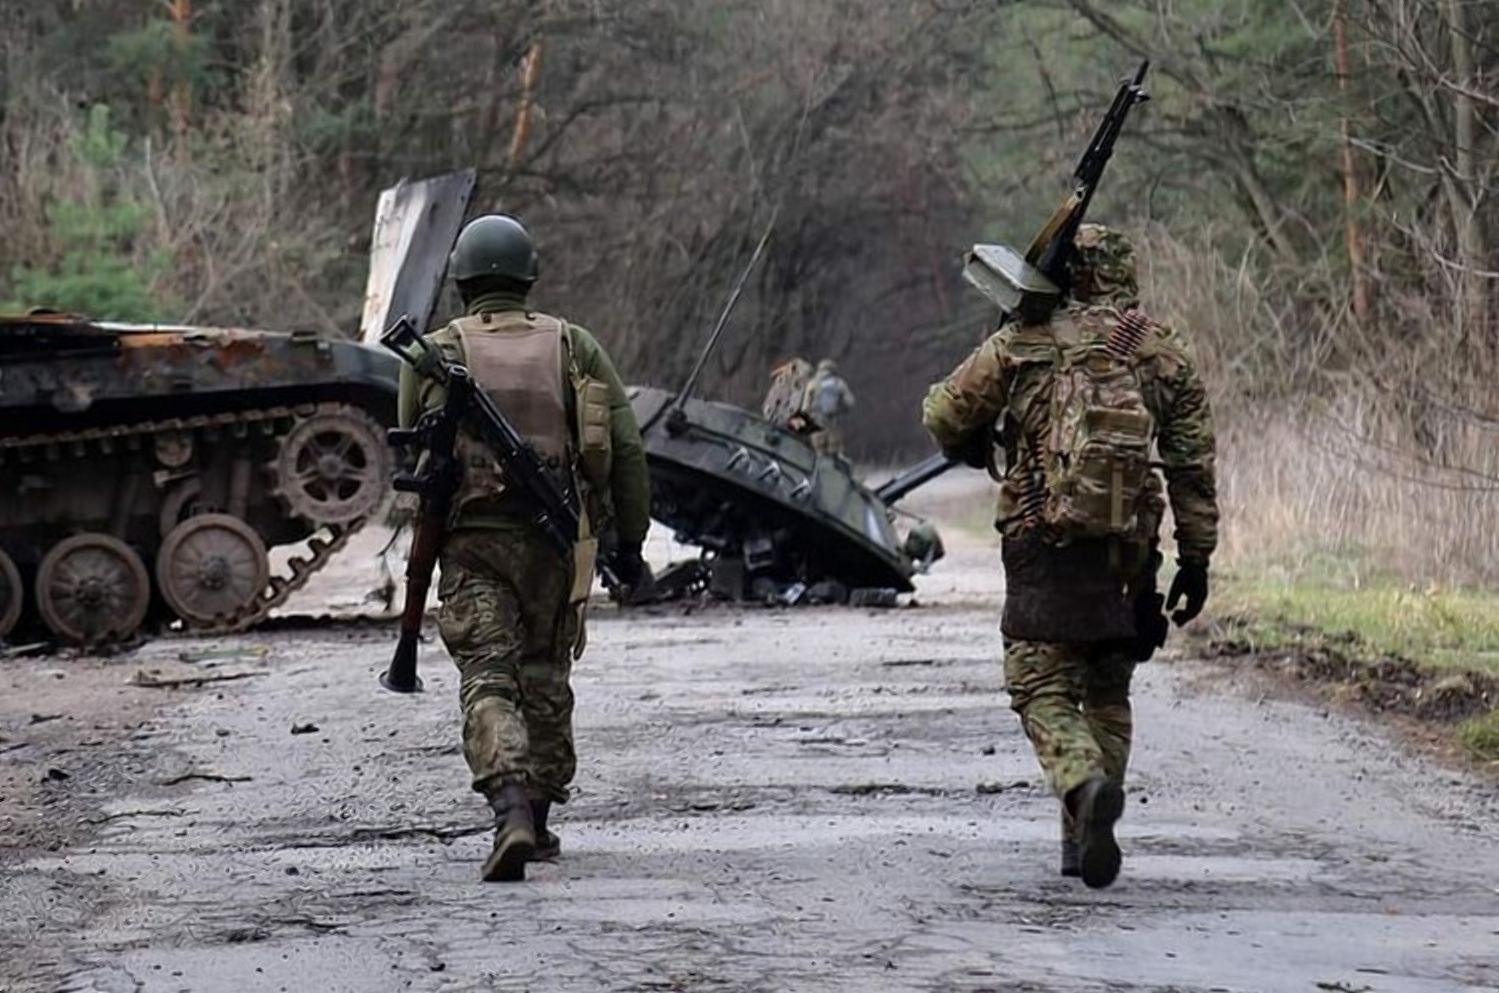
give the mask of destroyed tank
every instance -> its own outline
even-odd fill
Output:
[[[652,517],[674,531],[678,540],[704,549],[704,559],[658,576],[664,596],[691,593],[707,587],[723,598],[798,602],[804,598],[829,602],[878,602],[912,590],[917,566],[896,526],[896,516],[889,505],[855,479],[849,464],[841,457],[818,453],[805,438],[731,404],[681,397],[660,389],[637,387],[631,390],[633,408],[641,428],[651,472]]]
[[[676,393],[651,387],[632,387],[631,404],[642,434],[651,476],[652,518],[673,530],[677,541],[703,549],[699,560],[674,564],[655,579],[656,595],[660,600],[709,592],[717,598],[779,603],[844,603],[892,606],[899,594],[913,591],[912,578],[942,556],[941,538],[927,523],[895,509],[899,499],[951,466],[941,455],[923,462],[873,491],[860,484],[843,456],[818,452],[805,435],[734,405],[692,397],[694,387],[720,340],[747,281],[769,243],[776,222],[773,216],[740,276],[684,385]],[[897,522],[908,525],[902,536]]]
[[[376,511],[389,487],[392,465],[383,433],[396,413],[397,365],[393,357],[361,344],[311,334],[113,324],[54,314],[0,318],[0,640],[45,632],[66,643],[95,645],[176,620],[191,630],[242,630],[286,600]],[[299,544],[282,570],[272,570],[269,549]]]
[[[390,187],[381,194],[376,211],[360,341],[335,340],[312,333],[115,324],[50,313],[0,319],[0,641],[37,634],[76,644],[98,644],[177,621],[189,630],[221,632],[248,628],[286,600],[374,514],[391,488],[392,457],[383,432],[396,420],[399,361],[376,344],[388,320],[403,314],[425,323],[437,303],[444,263],[474,189],[472,169]]]

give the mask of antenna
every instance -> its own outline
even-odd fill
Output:
[[[779,207],[777,207],[745,268],[741,274],[704,348],[700,354],[689,376],[671,404],[672,411],[679,414],[690,395],[710,355],[714,350],[740,297],[749,277],[755,268],[765,249],[772,234],[779,215]]]

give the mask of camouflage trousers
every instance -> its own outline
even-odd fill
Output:
[[[458,530],[449,536],[441,557],[439,631],[461,675],[460,700],[463,716],[463,747],[475,790],[490,795],[511,782],[525,785],[533,799],[566,802],[576,765],[572,731],[573,693],[569,682],[577,615],[568,605],[572,569],[540,535],[519,527],[514,530]]]
[[[1051,789],[1060,797],[1098,773],[1122,783],[1128,762],[1132,737],[1132,710],[1128,693],[1135,663],[1106,643],[1063,643],[1016,640],[1006,643],[1004,659],[1005,677],[1012,708],[1018,713]]]

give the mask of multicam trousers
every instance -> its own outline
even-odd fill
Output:
[[[439,632],[461,675],[460,700],[464,718],[463,747],[475,790],[490,795],[511,782],[525,785],[533,799],[566,802],[576,765],[571,722],[574,700],[569,681],[578,617],[568,604],[572,567],[532,528],[519,526],[513,530],[458,530],[449,536],[441,557]]]
[[[1108,643],[1063,643],[1016,640],[1006,643],[1004,661],[1005,675],[1012,708],[1018,713],[1050,786],[1059,798],[1097,773],[1122,783],[1128,762],[1132,736],[1132,716],[1129,689],[1135,664]]]

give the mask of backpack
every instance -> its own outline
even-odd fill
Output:
[[[1150,456],[1156,423],[1144,400],[1140,379],[1130,360],[1141,336],[1127,317],[1105,337],[1085,332],[1080,341],[1069,343],[1058,341],[1046,431],[1039,447],[1045,496],[1042,520],[1063,537],[1103,538],[1129,536],[1135,532],[1151,469]]]

